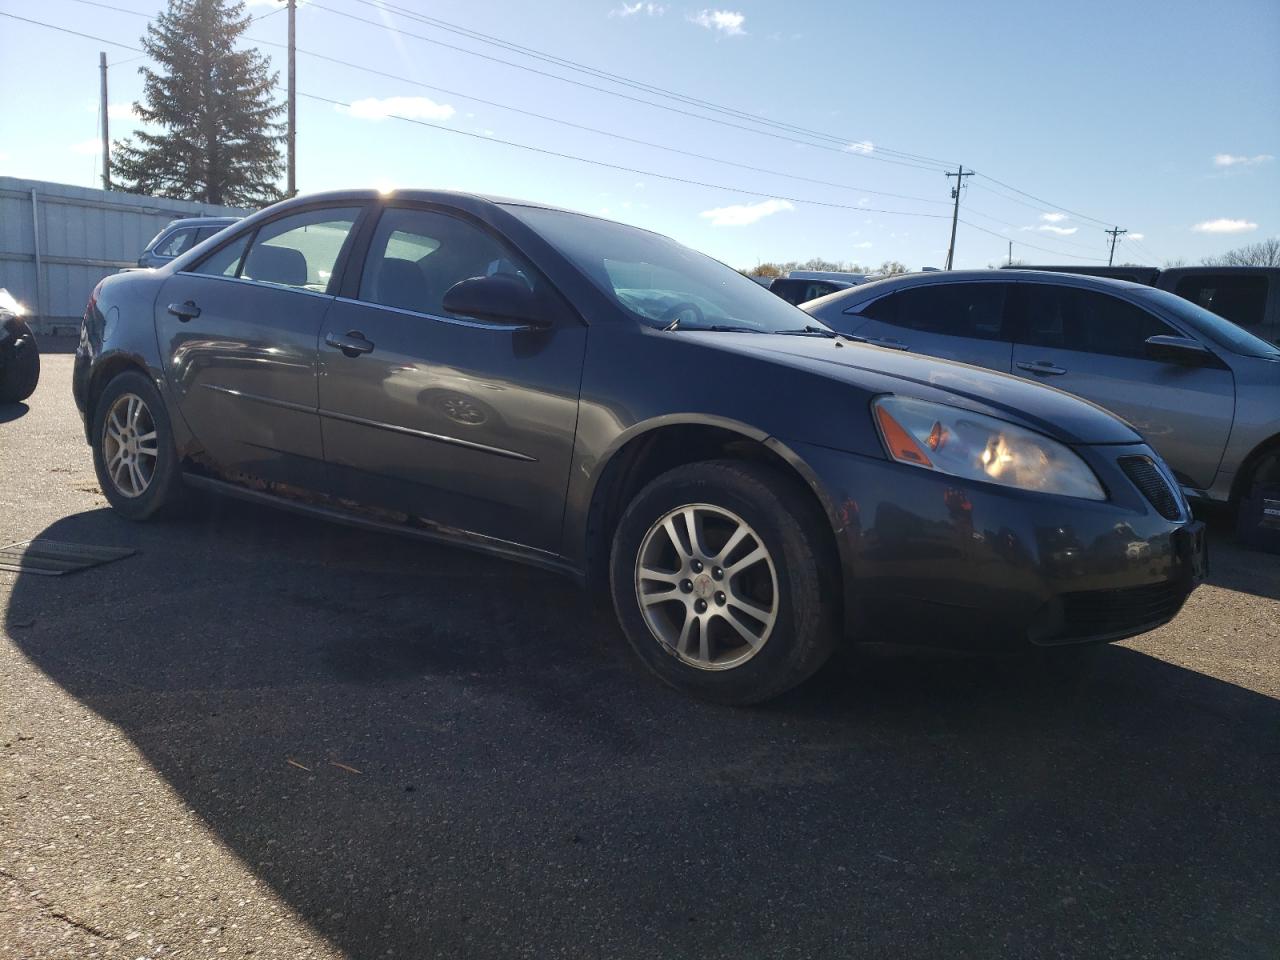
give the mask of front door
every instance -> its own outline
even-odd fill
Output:
[[[553,553],[558,550],[576,417],[587,328],[566,312],[546,330],[447,315],[441,303],[445,292],[460,280],[504,271],[520,277],[549,302],[558,302],[544,281],[498,238],[471,222],[437,210],[392,206],[382,213],[370,240],[356,297],[337,300],[325,319],[321,337],[319,399],[324,446],[334,483],[342,496],[399,511],[449,531],[505,540]]]
[[[1011,337],[1005,333],[1004,311],[1009,282],[984,281],[930,282],[907,288],[871,301],[848,318],[848,323],[837,326],[874,344],[985,367],[1008,373],[1012,350]]]
[[[1015,304],[1020,330],[1013,354],[1014,374],[1073,393],[1100,405],[1130,422],[1168,463],[1183,485],[1207,490],[1213,483],[1230,431],[1234,412],[1234,379],[1226,367],[1193,367],[1148,358],[1145,347],[1146,338],[1157,335],[1181,336],[1180,332],[1149,311],[1112,295],[1081,288],[1043,283],[1021,282],[1016,285]]]
[[[324,472],[316,394],[317,336],[333,297],[326,292],[335,264],[360,209],[329,207],[285,216],[237,237],[187,271],[175,274],[163,284],[155,306],[156,327],[167,376],[182,416],[215,471],[236,479],[286,480],[320,489]]]

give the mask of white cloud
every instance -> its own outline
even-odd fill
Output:
[[[1057,212],[1041,213],[1040,220],[1050,223],[1058,223],[1068,219],[1066,214]]]
[[[1245,232],[1256,229],[1258,225],[1253,222],[1242,219],[1219,218],[1212,220],[1204,221],[1195,225],[1191,229],[1196,232],[1229,234]]]
[[[862,155],[870,155],[874,150],[874,144],[869,141],[856,141],[848,144],[844,149],[847,152]]]
[[[90,156],[100,153],[101,149],[101,138],[92,138],[72,144],[69,149],[75,153]]]
[[[108,104],[107,113],[110,120],[127,120],[140,122],[140,118],[134,108],[134,104],[129,102]]]
[[[745,15],[739,12],[724,10],[703,10],[698,13],[689,17],[691,22],[708,29],[718,30],[727,35],[741,35],[745,33],[743,26],[745,19]]]
[[[1213,156],[1213,164],[1218,167],[1251,166],[1262,164],[1274,160],[1275,156],[1268,154],[1261,154],[1252,156],[1236,155],[1221,153]]]
[[[639,14],[650,16],[661,16],[667,11],[665,5],[651,2],[638,2],[631,4],[623,2],[620,6],[609,11],[608,17],[626,18]]]
[[[1138,232],[1129,232],[1125,238],[1128,239],[1139,241],[1143,240],[1145,238],[1145,234]]]
[[[854,247],[858,249],[870,249],[874,244],[870,241],[863,241],[854,245]]]
[[[384,98],[376,98],[372,97],[354,101],[349,107],[336,107],[340,111],[359,118],[379,121],[394,116],[412,119],[447,120],[455,114],[455,108],[447,104],[440,104],[426,97],[416,96],[395,96]]]
[[[1069,236],[1074,234],[1078,231],[1078,227],[1061,227],[1050,224],[1041,224],[1036,228],[1039,232],[1050,233],[1059,236]]]
[[[756,222],[764,217],[780,212],[794,210],[793,204],[784,200],[769,199],[751,204],[741,204],[707,210],[700,213],[698,217],[710,220],[713,226],[745,226]]]

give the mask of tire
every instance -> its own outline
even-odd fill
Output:
[[[0,403],[11,404],[26,400],[35,390],[39,380],[40,370],[40,359],[38,346],[34,336],[28,331],[19,338],[14,345],[13,352],[0,380]]]
[[[628,505],[615,531],[610,560],[610,582],[615,611],[626,637],[641,660],[667,684],[692,696],[720,704],[747,705],[774,698],[802,682],[823,665],[835,648],[841,618],[837,560],[826,539],[825,519],[805,488],[773,469],[739,461],[713,461],[680,466],[654,479]],[[701,550],[689,544],[689,510],[702,534]]]
[[[1280,451],[1272,451],[1253,467],[1239,499],[1235,506],[1236,540],[1243,545],[1262,552],[1280,554],[1280,523],[1265,511],[1280,500]]]
[[[114,377],[105,387],[94,406],[92,428],[94,465],[101,489],[114,510],[132,520],[141,521],[159,515],[176,513],[187,498],[174,441],[171,423],[162,397],[151,378],[137,370],[129,370]],[[121,465],[116,456],[121,453],[136,464],[137,472]],[[141,402],[142,408],[134,419],[134,402]],[[146,483],[138,483],[140,475]]]

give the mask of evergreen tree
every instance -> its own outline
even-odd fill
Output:
[[[112,164],[126,191],[220,204],[258,207],[283,197],[277,183],[283,166],[279,151],[285,135],[277,119],[286,107],[271,100],[278,74],[269,70],[269,60],[257,50],[237,50],[234,45],[250,23],[243,0],[169,0],[169,8],[148,25],[142,44],[161,72],[145,67],[139,69],[145,78],[143,102],[134,105],[140,119],[163,127],[165,132],[138,131],[135,140],[116,141]]]

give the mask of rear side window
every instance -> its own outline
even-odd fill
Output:
[[[987,340],[1006,339],[1003,320],[1008,284],[988,282],[973,283],[931,284],[901,291],[875,301],[859,313],[863,316],[909,330]]]
[[[1179,335],[1177,331],[1146,310],[1112,296],[1082,289],[1041,284],[1021,284],[1019,289],[1024,327],[1021,341],[1029,345],[1130,358],[1145,358],[1145,340],[1154,335]]]
[[[341,251],[360,211],[357,207],[312,210],[279,219],[261,227],[253,239],[240,270],[240,276],[246,279],[321,292],[326,290]]]
[[[455,217],[433,211],[398,208],[390,208],[382,214],[370,245],[362,275],[358,297],[363,301],[436,316],[443,316],[442,298],[453,285],[466,279],[503,273],[515,276],[533,288],[533,272],[497,239],[478,227]]]
[[[164,239],[154,248],[153,253],[159,257],[174,258],[183,253],[197,242],[197,230],[194,228],[178,229]]]
[[[1241,326],[1250,327],[1261,325],[1265,318],[1268,283],[1267,277],[1262,275],[1197,274],[1184,277],[1178,281],[1174,292],[1179,296]]]

